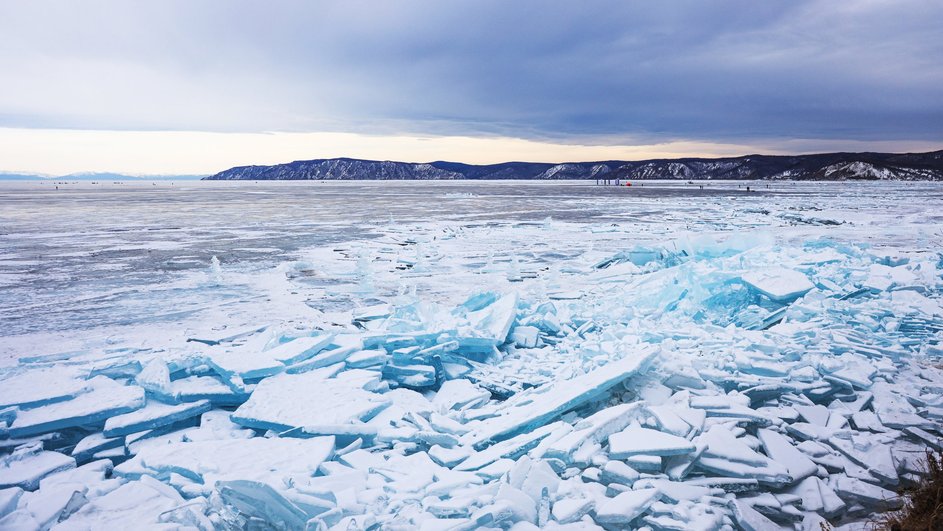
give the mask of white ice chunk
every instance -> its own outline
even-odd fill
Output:
[[[602,524],[617,525],[627,525],[639,516],[661,497],[660,490],[653,488],[623,492],[613,498],[607,499],[599,503],[596,510],[596,521]]]
[[[471,333],[471,337],[493,340],[496,345],[504,343],[508,336],[516,314],[518,299],[517,293],[511,293],[503,296],[485,308],[468,314],[467,318],[473,329]]]
[[[564,498],[554,502],[552,509],[552,515],[556,521],[564,524],[576,522],[589,513],[595,506],[595,500],[591,498]]]
[[[786,467],[795,482],[816,473],[818,467],[800,451],[784,436],[776,432],[766,429],[759,429],[757,434],[767,454],[770,458]]]
[[[443,383],[433,399],[432,404],[438,412],[446,413],[453,410],[461,410],[467,408],[471,408],[481,404],[491,398],[491,393],[479,387],[467,379],[457,379],[453,380],[449,380]]]
[[[76,467],[75,459],[57,452],[49,451],[43,451],[40,443],[20,447],[10,454],[0,458],[0,488],[17,487],[27,490],[34,490],[38,488],[41,479],[53,473]]]
[[[513,329],[511,333],[511,340],[514,341],[515,345],[520,348],[534,348],[537,344],[539,331],[536,327],[530,326],[518,326]]]
[[[105,423],[103,435],[107,437],[117,437],[141,431],[154,429],[197,416],[209,410],[211,406],[209,401],[201,401],[174,405],[161,403],[150,399],[143,408],[127,413],[109,418]]]
[[[259,383],[249,400],[237,409],[232,416],[233,421],[244,426],[260,429],[270,429],[282,431],[294,428],[310,428],[321,433],[332,433],[335,427],[348,426],[367,420],[391,404],[390,398],[363,389],[364,382],[355,378],[362,370],[347,371],[345,378],[330,378],[328,368],[305,373],[280,375],[268,378]]]
[[[313,356],[328,346],[334,338],[334,334],[321,334],[321,335],[306,337],[300,337],[274,347],[265,351],[265,355],[274,359],[286,365],[294,364],[305,360]]]
[[[118,447],[124,445],[124,437],[107,437],[100,432],[96,432],[84,437],[74,448],[72,452],[72,456],[81,460],[90,458],[94,454],[100,451]]]
[[[627,355],[623,358],[589,372],[568,380],[561,380],[530,390],[519,393],[499,405],[494,412],[495,416],[474,424],[470,439],[476,447],[486,446],[527,429],[544,424],[555,417],[601,395],[630,376],[643,370],[658,353],[658,348],[651,346],[644,347],[640,346],[638,351]]]
[[[748,504],[739,500],[733,500],[731,504],[735,520],[741,529],[745,531],[780,531],[782,528],[774,522],[761,514]]]
[[[145,474],[165,479],[171,473],[176,473],[211,488],[217,481],[248,480],[268,483],[277,488],[285,484],[286,478],[296,477],[302,479],[312,477],[323,462],[330,458],[334,449],[334,437],[317,437],[308,439],[255,437],[248,439],[218,440],[199,441],[146,447],[132,459],[115,467],[115,474],[133,477]]]
[[[145,402],[144,391],[141,387],[119,384],[104,376],[96,376],[88,381],[91,390],[65,402],[54,403],[19,412],[9,431],[10,437],[24,437],[70,427],[98,424],[113,416],[133,411],[143,406]]]
[[[751,271],[741,276],[743,282],[774,301],[785,302],[798,298],[815,287],[805,275],[797,271],[783,268],[771,268],[763,270]]]
[[[687,454],[695,452],[695,444],[681,437],[642,427],[633,425],[608,437],[610,458],[622,459],[637,455],[668,456]]]
[[[830,485],[838,495],[848,500],[854,500],[869,506],[876,506],[884,508],[894,508],[899,507],[902,503],[902,499],[894,492],[872,484],[850,477],[843,475],[836,475],[834,480]]]
[[[180,527],[167,523],[162,523],[161,517],[166,513],[184,504],[184,500],[176,490],[152,478],[145,477],[138,481],[131,481],[100,497],[94,499],[74,513],[66,520],[52,527],[55,531],[87,531],[93,529],[132,529],[172,527]]]
[[[39,405],[71,399],[87,391],[90,387],[90,382],[85,380],[76,370],[66,367],[58,367],[46,369],[30,370],[0,380],[0,408],[15,406],[35,407]]]

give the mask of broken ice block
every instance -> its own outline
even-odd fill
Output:
[[[830,485],[838,495],[847,500],[853,500],[861,503],[867,506],[880,508],[886,510],[900,507],[904,501],[894,492],[872,484],[850,477],[843,475],[835,475]]]
[[[778,531],[783,528],[765,516],[761,514],[748,504],[739,500],[733,500],[730,505],[733,512],[734,518],[739,527],[745,531]]]
[[[47,369],[30,370],[4,378],[0,382],[0,409],[10,406],[27,407],[31,408],[55,402],[71,399],[88,390],[90,386],[88,381],[76,370],[68,367],[55,367]]]
[[[641,476],[638,472],[622,461],[612,460],[605,464],[601,472],[600,478],[602,482],[610,483],[614,482],[622,484],[630,487]]]
[[[268,484],[254,481],[240,480],[221,481],[218,485],[220,495],[225,502],[247,516],[256,518],[263,522],[279,522],[287,529],[303,529],[307,520],[314,515],[308,515],[297,506],[276,491]]]
[[[565,435],[548,447],[546,455],[548,457],[561,459],[566,462],[574,462],[578,453],[583,453],[583,448],[588,449],[589,445],[597,445],[603,442],[611,435],[624,429],[641,414],[642,401],[628,404],[621,404],[601,410],[576,423],[574,431]]]
[[[661,497],[660,490],[653,488],[624,492],[613,498],[608,499],[599,503],[596,509],[596,521],[603,524],[627,525],[644,512],[656,501]]]
[[[225,328],[221,330],[210,330],[200,334],[187,338],[187,342],[197,342],[212,346],[224,343],[228,343],[263,331],[267,329],[269,325],[253,325],[251,326],[236,328]]]
[[[538,336],[539,331],[536,327],[530,326],[518,326],[513,329],[511,333],[511,339],[517,347],[524,348],[533,348],[537,346]]]
[[[757,434],[768,456],[773,460],[785,466],[793,480],[797,481],[816,473],[818,467],[800,451],[784,436],[776,432],[766,429],[759,429]]]
[[[390,357],[385,350],[360,350],[349,355],[345,361],[348,367],[353,368],[362,368],[371,367],[379,365],[384,365]]]
[[[231,439],[199,441],[146,447],[133,458],[115,467],[115,475],[127,477],[137,477],[149,475],[159,478],[167,478],[172,472],[212,488],[217,481],[248,480],[263,482],[279,487],[288,477],[307,478],[313,476],[321,464],[332,456],[334,448],[334,437],[318,437],[306,439],[290,438],[267,438],[258,437],[247,439]]]
[[[637,425],[633,425],[620,432],[609,436],[609,449],[610,457],[617,459],[622,459],[637,455],[668,456],[687,454],[695,452],[695,445],[686,439],[658,431],[641,427]]]
[[[154,393],[162,400],[175,403],[184,402],[195,402],[205,400],[216,406],[236,406],[246,401],[250,395],[246,392],[236,391],[230,386],[225,384],[217,378],[212,376],[190,376],[171,381],[167,387],[165,393]]]
[[[752,271],[741,276],[744,283],[776,302],[788,302],[797,298],[812,290],[814,286],[805,275],[797,271],[783,268],[772,268],[764,270]]]
[[[153,400],[148,400],[144,407],[135,411],[111,417],[105,423],[103,435],[107,437],[116,437],[169,425],[202,414],[211,408],[210,401],[193,402],[175,405],[166,404]]]
[[[334,427],[365,422],[390,405],[391,401],[383,395],[364,390],[364,382],[356,378],[362,373],[370,378],[376,373],[356,369],[343,373],[336,378],[330,377],[332,366],[318,370],[297,374],[284,374],[268,378],[259,383],[248,400],[232,414],[233,421],[247,427],[282,431],[294,428],[325,428],[318,433],[331,433]]]
[[[308,337],[300,337],[281,344],[265,351],[265,355],[274,359],[286,365],[291,365],[305,360],[313,356],[328,346],[334,338],[334,334],[320,334],[320,335]]]
[[[86,531],[90,529],[139,529],[145,527],[174,526],[161,517],[186,502],[175,489],[150,477],[144,477],[139,480],[126,483],[84,505],[63,522],[58,523],[54,528],[58,531]]]
[[[595,506],[595,501],[591,498],[564,498],[553,503],[552,513],[554,520],[562,524],[573,523],[578,521],[591,512]]]
[[[104,376],[97,376],[87,381],[90,390],[67,401],[49,404],[32,409],[20,411],[9,431],[10,437],[25,437],[65,428],[87,425],[96,425],[113,416],[133,411],[143,406],[145,402],[144,390],[140,387],[120,384]]]
[[[468,408],[472,408],[482,404],[491,398],[491,393],[482,389],[473,383],[466,379],[457,379],[443,382],[432,401],[433,407],[440,412],[447,413],[454,410],[462,410]]]
[[[124,445],[124,437],[107,437],[99,432],[97,432],[84,437],[74,448],[71,455],[78,461],[85,461],[91,459],[94,454],[101,451],[119,447]]]
[[[24,492],[24,490],[18,487],[0,488],[0,519],[16,509],[17,503]]]
[[[646,368],[658,351],[655,346],[639,346],[637,352],[628,354],[621,359],[569,380],[561,380],[517,394],[497,407],[494,412],[495,416],[476,423],[472,426],[474,431],[469,434],[470,442],[480,448],[530,428],[544,424],[555,417],[603,394],[617,384]]]
[[[466,318],[469,324],[469,328],[466,332],[462,332],[459,339],[460,351],[471,353],[489,353],[493,347],[504,343],[507,339],[516,316],[518,299],[517,294],[513,293],[502,296],[482,309],[467,313]]]
[[[258,352],[246,346],[224,351],[210,351],[207,360],[210,366],[226,379],[237,377],[246,380],[254,380],[271,376],[284,371],[285,365],[280,361],[273,358],[266,352]]]
[[[38,488],[41,479],[53,473],[76,467],[75,459],[54,451],[44,451],[40,443],[33,444],[19,447],[10,454],[0,458],[0,488],[17,487],[27,490],[34,490]]]

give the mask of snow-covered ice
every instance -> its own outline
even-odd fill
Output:
[[[943,186],[924,183],[763,183],[747,194],[737,183],[709,183],[705,188],[648,182],[626,190],[571,183],[347,183],[193,184],[181,190],[131,190],[104,197],[97,187],[74,192],[102,201],[101,210],[86,218],[42,220],[27,212],[6,216],[0,273],[32,257],[29,242],[51,250],[64,278],[45,265],[45,285],[23,268],[22,282],[0,292],[0,318],[19,314],[0,333],[0,529],[241,528],[268,525],[290,529],[622,529],[818,529],[823,521],[851,530],[877,512],[900,506],[896,491],[916,480],[926,450],[943,448],[943,235],[936,210]],[[137,193],[158,203],[129,217],[121,200]],[[103,222],[142,229],[139,243]],[[204,201],[203,208],[181,208],[186,201]],[[96,270],[101,255],[117,261]]]

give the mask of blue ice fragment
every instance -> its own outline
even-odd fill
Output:
[[[360,350],[347,357],[346,362],[347,366],[351,368],[362,368],[371,367],[379,365],[385,365],[389,359],[389,356],[385,350]]]
[[[245,515],[259,519],[264,522],[279,522],[287,529],[304,529],[309,516],[297,506],[280,494],[267,484],[255,481],[240,480],[218,482],[217,487],[221,497],[226,503]]]
[[[71,399],[87,391],[89,387],[88,381],[76,370],[64,367],[46,368],[48,369],[29,370],[11,375],[0,380],[0,408],[11,406],[19,406],[32,408],[52,403]]]
[[[135,411],[111,417],[105,423],[103,434],[107,437],[116,437],[142,431],[149,430],[172,424],[190,418],[197,416],[211,409],[211,402],[204,400],[202,401],[171,405],[152,400],[149,400],[144,407]]]
[[[4,423],[9,424],[15,420],[18,409],[11,406],[12,407],[0,408],[0,423]]]
[[[241,404],[249,398],[249,393],[234,389],[217,378],[210,376],[189,376],[171,382],[162,390],[150,393],[161,401],[176,404],[184,402],[192,402],[207,400],[212,404],[218,406],[232,406]]]
[[[244,380],[253,380],[268,377],[282,372],[285,367],[283,363],[269,356],[264,352],[257,352],[246,349],[237,349],[224,352],[214,352],[208,357],[207,362],[219,375],[226,379],[231,379],[238,377]]]
[[[386,364],[383,369],[383,377],[409,387],[430,387],[435,385],[437,375],[436,370],[433,366],[420,364],[402,365]]]
[[[96,432],[87,436],[80,441],[74,448],[71,455],[78,461],[84,462],[90,460],[97,453],[101,451],[124,446],[125,441],[124,437],[107,437],[100,432]]]
[[[76,464],[75,459],[56,452],[44,451],[41,443],[34,443],[19,447],[10,454],[0,458],[0,489],[11,487],[19,487],[25,490],[37,490],[41,479],[53,473],[74,468]]]
[[[516,293],[512,293],[503,296],[490,305],[480,310],[468,313],[466,317],[472,329],[470,336],[492,340],[497,344],[501,344],[506,341],[516,316],[518,297]]]
[[[295,374],[305,372],[339,363],[345,361],[350,354],[360,350],[362,344],[353,344],[319,352],[314,357],[291,366],[285,371],[290,374]]]
[[[320,334],[320,335],[297,338],[287,342],[282,343],[271,349],[264,351],[266,355],[286,365],[291,365],[309,359],[328,346],[334,338],[334,334]]]
[[[0,519],[16,509],[18,501],[24,492],[24,490],[18,487],[9,487],[11,488],[0,489]]]
[[[140,362],[136,360],[124,360],[119,358],[110,360],[93,366],[89,373],[89,377],[101,375],[114,379],[125,378],[132,378],[142,371],[142,366]]]
[[[481,310],[489,306],[498,300],[499,294],[492,292],[482,292],[471,296],[456,308],[455,312],[472,312]]]
[[[72,427],[100,424],[112,416],[130,412],[143,407],[145,400],[145,393],[141,387],[120,384],[103,376],[98,376],[88,381],[91,390],[67,401],[49,404],[37,408],[20,411],[9,431],[10,437],[25,437]]]
[[[657,263],[662,266],[668,267],[677,264],[683,255],[664,249],[658,249],[643,247],[637,247],[630,250],[620,252],[593,265],[593,269],[604,269],[616,264],[623,263],[631,263],[640,267],[646,266],[652,263]]]

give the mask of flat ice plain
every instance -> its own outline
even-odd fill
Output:
[[[646,182],[619,188],[580,182],[147,182],[90,184],[0,183],[0,529],[478,529],[821,529],[824,521],[844,529],[862,529],[871,514],[898,506],[895,490],[916,478],[927,449],[941,448],[943,428],[943,185],[935,183]]]

